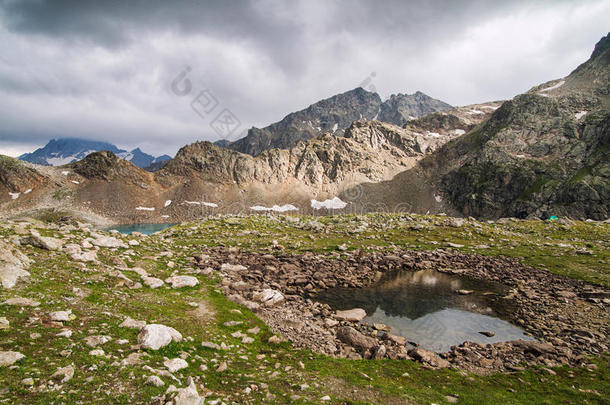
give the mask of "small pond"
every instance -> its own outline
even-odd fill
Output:
[[[459,276],[450,275],[430,270],[424,270],[413,272],[401,272],[383,278],[375,285],[364,288],[336,288],[325,291],[315,298],[326,303],[336,310],[344,310],[354,308],[363,308],[367,314],[363,321],[370,324],[381,323],[390,327],[393,334],[406,337],[407,341],[417,343],[421,348],[438,352],[448,352],[451,346],[470,341],[484,344],[512,340],[534,340],[521,329],[500,318],[511,310],[507,301],[501,298],[507,292],[504,286]],[[459,294],[458,290],[472,291],[466,295]],[[487,336],[479,332],[493,332],[494,336]]]
[[[144,223],[140,224],[130,224],[118,225],[106,228],[103,230],[108,231],[115,230],[121,233],[126,234],[130,234],[134,232],[139,232],[143,234],[148,235],[168,228],[172,226],[177,225],[172,223]]]

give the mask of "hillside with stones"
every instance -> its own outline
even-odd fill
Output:
[[[493,223],[434,216],[372,214],[364,216],[293,217],[289,216],[221,216],[184,224],[153,235],[108,233],[71,219],[48,223],[26,218],[0,223],[0,400],[10,403],[73,403],[97,401],[185,405],[193,403],[340,403],[354,401],[381,403],[501,402],[509,388],[513,402],[529,402],[534,394],[550,402],[563,401],[601,403],[608,392],[607,370],[609,282],[607,269],[599,268],[608,258],[608,223],[597,222],[500,221]],[[498,280],[510,289],[497,299],[515,310],[508,316],[540,341],[512,341],[484,345],[468,342],[439,354],[416,347],[382,325],[358,322],[364,310],[337,311],[315,300],[316,294],[338,284],[360,288],[396,271],[415,272],[431,268],[450,274],[467,274],[481,280]]]

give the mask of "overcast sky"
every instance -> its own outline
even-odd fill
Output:
[[[209,124],[227,108],[240,123],[229,138],[237,139],[251,126],[263,127],[316,101],[360,86],[377,91],[383,99],[394,93],[412,93],[419,90],[454,106],[510,98],[542,82],[564,76],[589,57],[596,42],[609,31],[610,0],[550,1],[382,1],[313,1],[164,1],[0,0],[0,154],[17,155],[43,145],[53,137],[78,137],[107,141],[127,149],[140,146],[145,152],[174,154],[180,146],[199,140],[215,140],[221,137]],[[189,67],[185,82],[176,78]],[[199,114],[190,106],[195,99]]]

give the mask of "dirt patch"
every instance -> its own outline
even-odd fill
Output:
[[[196,319],[201,324],[205,324],[210,322],[214,320],[216,314],[209,303],[205,300],[200,300],[202,301],[196,302],[197,306],[192,310],[185,313],[189,316]]]

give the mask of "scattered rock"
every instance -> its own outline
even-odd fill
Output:
[[[99,247],[110,248],[126,248],[128,247],[123,241],[111,236],[97,235],[93,235],[97,238],[93,239],[89,239],[90,243],[94,245]]]
[[[191,276],[174,276],[166,279],[165,282],[171,284],[172,288],[194,287],[199,284],[198,278]]]
[[[205,341],[201,343],[202,347],[204,347],[216,350],[221,350],[221,348],[218,344],[211,342],[205,342]]]
[[[223,361],[218,367],[216,370],[216,372],[223,372],[227,370],[228,368],[227,362],[225,361]]]
[[[21,380],[21,384],[27,387],[32,387],[34,384],[34,379],[30,377],[29,378],[25,378]]]
[[[221,265],[221,269],[219,270],[226,272],[238,272],[246,270],[248,268],[242,265],[238,265],[228,264],[226,263]]]
[[[182,335],[173,328],[158,324],[150,324],[143,327],[138,334],[138,343],[144,348],[155,350],[157,350],[168,345],[173,341],[178,342],[182,340]]]
[[[455,291],[460,295],[470,295],[474,293],[474,291],[472,290],[471,290],[460,289]]]
[[[84,339],[86,345],[93,348],[111,341],[113,339],[109,336],[101,335],[95,335],[93,336],[89,336]]]
[[[66,322],[74,319],[77,318],[73,315],[71,310],[66,310],[64,311],[56,311],[49,313],[49,317],[54,321],[59,322]]]
[[[118,326],[120,327],[131,328],[140,329],[147,325],[145,321],[138,321],[133,319],[129,317],[128,317]]]
[[[36,307],[40,305],[39,301],[32,300],[28,298],[19,297],[15,297],[9,299],[5,301],[4,302],[5,305],[16,306],[25,306]]]
[[[187,382],[187,388],[178,389],[173,385],[168,388],[163,398],[160,398],[158,402],[153,401],[154,404],[177,405],[203,405],[205,402],[205,397],[199,396],[197,389],[193,380],[190,377]]]
[[[160,387],[166,384],[157,376],[150,376],[146,379],[145,384],[147,385],[151,385],[156,387]]]
[[[456,248],[460,248],[464,247],[464,245],[450,242],[448,242],[445,244],[447,247]]]
[[[0,367],[10,366],[17,362],[25,357],[24,355],[18,352],[12,351],[0,351]]]
[[[359,308],[349,309],[351,310],[337,311],[335,317],[340,320],[356,322],[360,321],[366,317],[366,310]]]
[[[39,235],[38,233],[32,232],[31,236],[23,238],[21,244],[28,244],[35,247],[52,251],[56,251],[61,249],[64,243],[62,240],[56,238],[50,237],[44,237]]]
[[[402,346],[406,345],[407,341],[408,340],[404,337],[391,334],[388,333],[386,336],[388,339],[389,340],[397,344]]]
[[[171,359],[167,360],[163,363],[166,368],[172,373],[184,369],[188,367],[188,363],[184,360],[180,358],[173,358],[175,359]]]
[[[142,358],[147,354],[140,352],[141,353],[135,352],[134,353],[130,353],[126,358],[121,361],[121,365],[126,366],[131,366],[141,364],[143,363]]]
[[[447,402],[452,403],[456,403],[458,402],[458,398],[456,397],[447,395],[446,397],[445,395],[445,400],[446,398]]]
[[[56,336],[61,337],[69,338],[71,337],[73,333],[72,330],[66,329],[65,329],[60,332],[56,334]]]
[[[419,348],[414,348],[409,351],[408,355],[415,360],[428,365],[432,367],[438,368],[442,368],[449,367],[450,363],[446,360],[439,357],[436,353]]]
[[[374,338],[364,335],[353,328],[348,326],[338,328],[337,333],[337,338],[341,341],[363,352],[369,351],[370,350],[377,346],[377,342]]]
[[[20,279],[25,278],[30,276],[30,273],[26,271],[20,267],[12,264],[4,263],[0,262],[0,283],[3,288],[9,289],[14,287]]]
[[[265,289],[262,291],[254,294],[253,299],[261,303],[265,306],[270,307],[274,306],[284,301],[284,297],[281,292],[271,289]]]
[[[10,327],[10,323],[6,317],[0,317],[0,330],[3,329],[7,329]]]
[[[495,336],[495,333],[491,331],[480,331],[479,333],[483,335],[488,337],[492,337]]]
[[[153,289],[159,288],[163,286],[164,285],[164,281],[160,279],[154,277],[142,276],[141,278],[144,284]]]
[[[73,364],[62,368],[58,368],[55,373],[51,376],[52,379],[57,380],[61,383],[65,383],[72,379],[74,375],[75,370]]]

